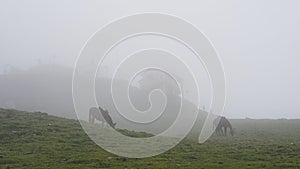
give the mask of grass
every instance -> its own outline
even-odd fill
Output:
[[[236,135],[233,137],[212,137],[203,144],[199,144],[192,139],[187,138],[174,148],[167,152],[154,157],[142,159],[136,159],[120,157],[114,155],[107,152],[102,149],[89,139],[82,129],[78,121],[51,116],[40,112],[31,113],[13,110],[0,109],[0,169],[13,168],[39,168],[71,169],[94,168],[141,168],[153,168],[157,169],[162,168],[201,168],[207,169],[214,168],[228,168],[232,169],[249,168],[300,168],[300,120],[230,120],[236,129]],[[118,130],[122,133],[134,137],[149,137],[150,135],[146,133],[139,133],[126,130]]]

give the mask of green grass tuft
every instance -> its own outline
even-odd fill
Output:
[[[0,169],[13,168],[52,168],[59,169],[106,168],[172,168],[203,168],[207,169],[216,168],[228,168],[232,169],[249,168],[300,168],[300,120],[232,120],[233,125],[237,130],[235,137],[211,137],[205,144],[199,144],[191,139],[187,138],[174,148],[167,152],[154,157],[142,159],[133,159],[116,156],[105,151],[96,145],[83,131],[78,121],[51,116],[44,113],[38,112],[30,113],[21,111],[0,109]],[[118,130],[119,132],[132,137],[150,137],[150,134],[125,130]]]

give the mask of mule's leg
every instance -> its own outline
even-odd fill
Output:
[[[89,116],[89,123],[92,123],[93,125],[93,115],[90,111]]]
[[[224,136],[223,126],[222,128],[221,126],[220,130],[221,136]]]
[[[216,131],[217,131],[217,136],[220,136],[220,129],[218,127]]]
[[[91,113],[89,113],[89,123],[91,123]]]
[[[93,113],[91,115],[91,123],[94,124],[95,122],[95,117]]]

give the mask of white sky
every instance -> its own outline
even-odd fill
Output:
[[[159,1],[155,0],[149,1],[121,1],[111,0],[107,1],[99,0],[89,1],[67,0],[34,0],[21,1],[13,0],[1,0],[0,5],[0,71],[8,65],[21,68],[27,68],[39,62],[46,63],[55,63],[73,66],[80,50],[90,36],[96,31],[111,21],[124,16],[144,12],[158,12],[175,15],[185,19],[196,26],[207,35],[217,50],[223,63],[226,75],[228,92],[225,112],[227,116],[235,118],[251,117],[256,118],[300,118],[299,104],[300,88],[300,45],[300,1],[294,0],[254,0],[218,1],[214,0],[208,1],[177,1],[171,0]]]

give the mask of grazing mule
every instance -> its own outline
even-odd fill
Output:
[[[234,133],[233,130],[231,123],[226,118],[222,116],[220,116],[215,119],[214,118],[213,124],[215,128],[215,133],[216,131],[217,136],[227,136],[227,128],[231,129],[230,130],[230,133],[232,137]]]
[[[108,112],[108,110],[106,110],[102,109],[99,105],[99,109],[102,115],[102,116],[109,125],[113,128],[115,128],[116,123],[113,123],[112,119]]]
[[[111,126],[113,128],[115,128],[116,123],[113,123],[112,119],[108,113],[108,111],[101,108],[102,107],[97,108],[95,107],[91,107],[89,111],[89,123],[93,124],[95,123],[95,119],[102,122],[102,123],[104,127],[106,123],[107,124]]]

